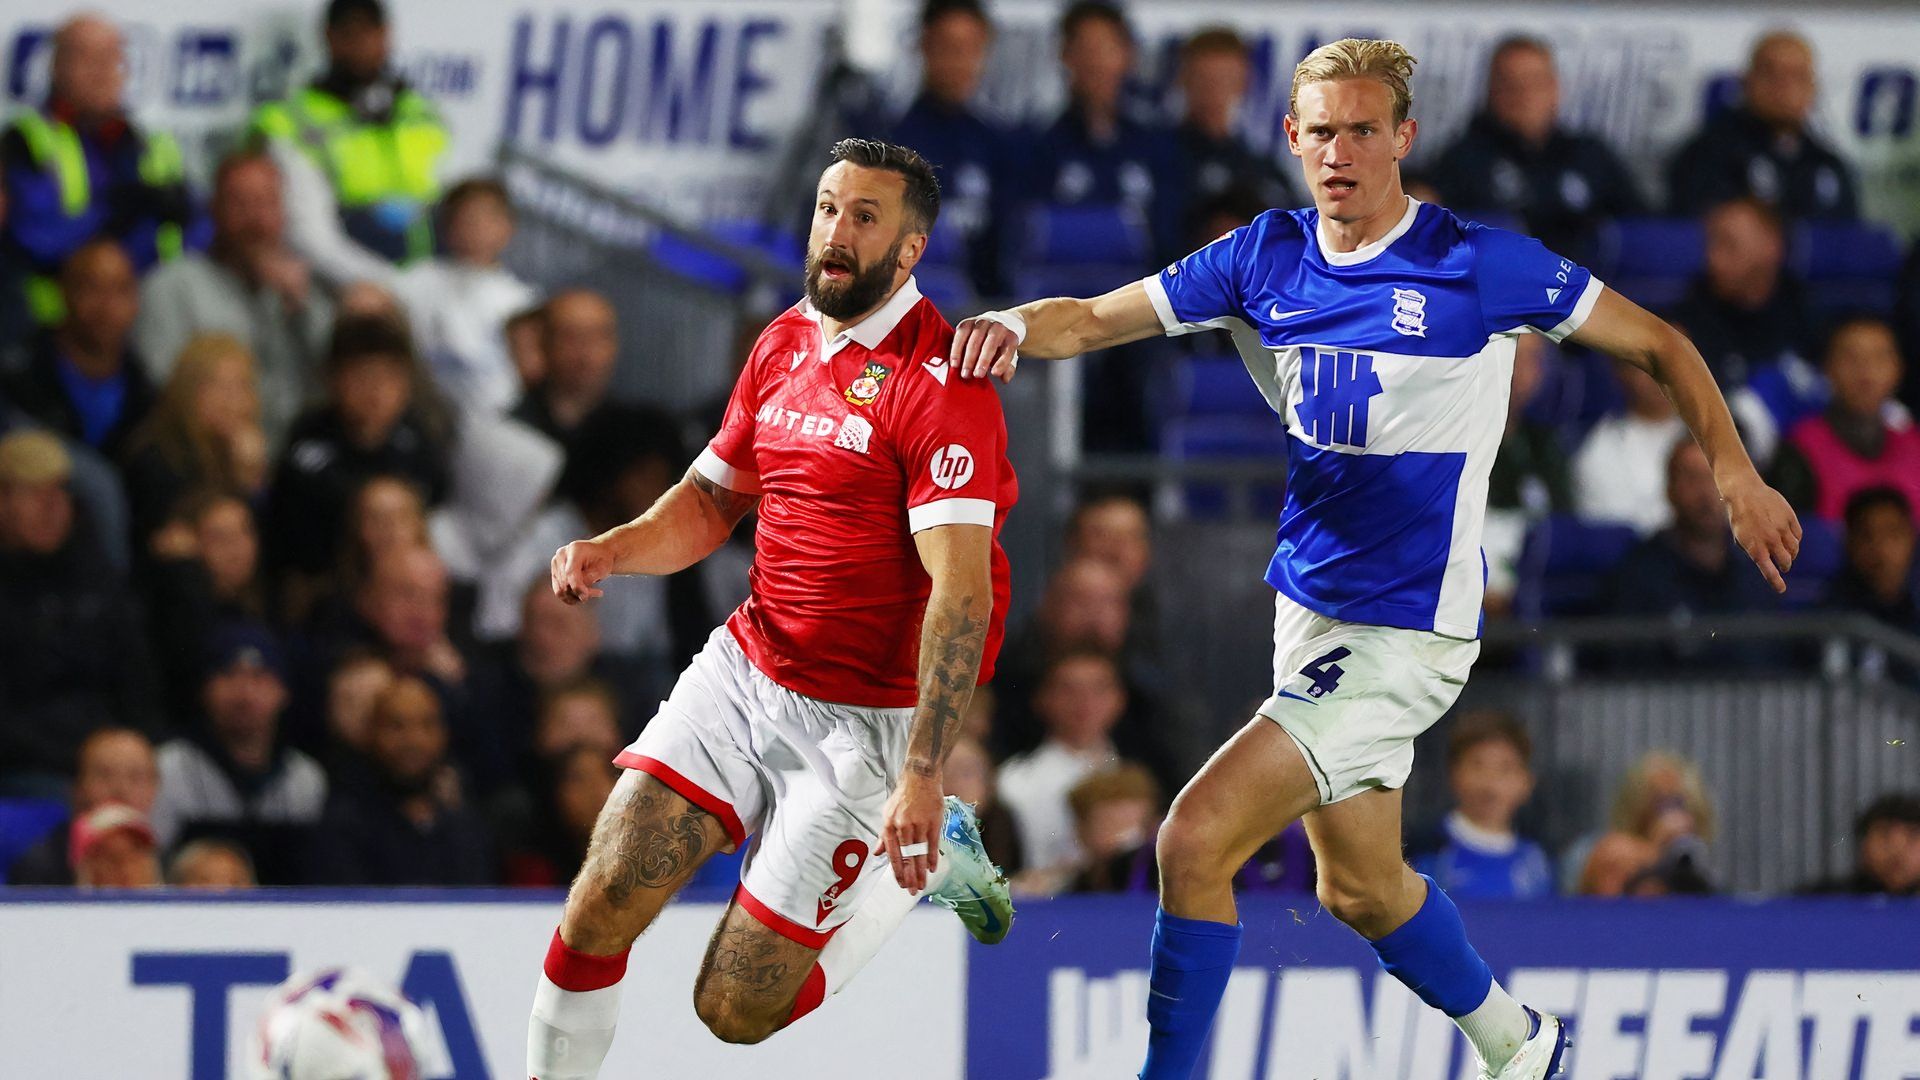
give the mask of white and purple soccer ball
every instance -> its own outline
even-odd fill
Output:
[[[329,968],[295,975],[270,992],[248,1049],[249,1075],[256,1080],[422,1080],[418,1053],[426,1021],[420,1009],[389,986],[354,968]]]

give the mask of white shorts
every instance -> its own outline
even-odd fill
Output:
[[[1414,739],[1434,724],[1456,701],[1479,650],[1479,642],[1425,631],[1341,621],[1312,612],[1283,594],[1276,594],[1274,693],[1257,711],[1275,722],[1300,746],[1318,785],[1323,805],[1338,802],[1372,788],[1402,788],[1411,772]]]
[[[869,882],[891,869],[888,859],[869,857],[877,843],[885,804],[901,773],[913,709],[861,708],[818,701],[776,684],[752,664],[725,625],[715,630],[641,735],[614,759],[617,765],[647,773],[721,821],[736,848],[752,837],[734,899],[769,928],[801,944],[820,949],[857,906]]]

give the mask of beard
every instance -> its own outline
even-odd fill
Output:
[[[858,316],[880,304],[891,288],[894,271],[898,268],[902,239],[897,239],[884,255],[870,266],[861,267],[850,253],[836,252],[829,256],[825,249],[808,255],[805,271],[805,294],[816,309],[829,318],[842,321]],[[838,281],[825,278],[822,264],[830,259],[838,266],[849,270],[849,276]]]

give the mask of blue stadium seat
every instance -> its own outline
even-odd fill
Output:
[[[1789,245],[1789,267],[1806,282],[1815,308],[1829,312],[1864,310],[1885,313],[1894,306],[1897,280],[1904,261],[1898,234],[1883,226],[1865,222],[1803,222],[1794,228]]]
[[[1027,216],[1014,290],[1022,296],[1072,295],[1087,296],[1107,291],[1143,277],[1150,262],[1149,232],[1140,217],[1119,205],[1097,204],[1068,206],[1045,205],[1034,208]]]
[[[1704,267],[1704,229],[1697,220],[1689,218],[1641,218],[1627,217],[1605,223],[1598,233],[1593,271],[1611,287],[1644,306],[1658,310],[1667,308],[1683,298],[1691,281]]]
[[[950,217],[937,217],[919,266],[923,268],[932,265],[960,268],[966,266],[968,251],[965,236]]]
[[[7,870],[18,856],[43,838],[68,818],[69,807],[61,800],[26,798],[0,798],[0,883],[4,883]]]
[[[914,278],[922,294],[931,300],[950,321],[955,322],[979,312],[980,306],[974,291],[970,275],[962,268],[957,266],[923,261],[915,267]]]
[[[1194,357],[1178,365],[1173,374],[1171,415],[1188,417],[1213,416],[1249,416],[1269,421],[1274,418],[1271,408],[1252,381],[1242,360],[1237,355]]]
[[[1602,592],[1609,577],[1640,538],[1630,526],[1591,523],[1570,515],[1552,515],[1535,524],[1529,531],[1521,553],[1514,609],[1523,616],[1533,618],[1558,615],[1595,614],[1602,608]]]
[[[678,235],[661,231],[655,237],[648,253],[662,266],[684,278],[723,292],[738,293],[746,287],[751,278],[747,268],[735,258]],[[755,250],[788,267],[797,274],[805,263],[805,239],[783,229],[753,221],[720,222],[705,230],[708,236],[733,246]]]

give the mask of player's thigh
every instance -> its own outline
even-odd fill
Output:
[[[1403,856],[1402,825],[1403,792],[1399,789],[1376,788],[1315,809],[1305,816],[1304,825],[1314,854],[1319,878],[1345,892],[1375,891],[1399,880],[1407,870]]]
[[[615,941],[615,952],[637,935],[707,859],[730,844],[728,830],[717,817],[695,805],[652,775],[635,770],[624,771],[596,821],[587,856],[570,892],[563,924],[563,935],[572,947],[594,952],[588,941],[624,937],[626,942]]]
[[[757,1041],[784,1024],[819,955],[819,948],[796,941],[772,929],[743,906],[736,895],[712,938],[695,987],[696,1010],[710,1029],[731,1041]]]
[[[1220,748],[1178,794],[1160,833],[1159,848],[1163,875],[1191,870],[1204,872],[1225,867],[1231,874],[1263,844],[1319,803],[1319,790],[1298,746],[1278,725],[1263,717],[1255,717]]]

